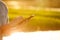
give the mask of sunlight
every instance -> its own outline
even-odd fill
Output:
[[[15,9],[19,9],[20,7],[19,2],[17,1],[11,1],[7,2],[11,7]]]
[[[60,40],[60,31],[41,31],[37,32],[24,32],[26,33],[22,32],[16,32],[12,34],[12,35],[7,37],[3,37],[3,40]]]

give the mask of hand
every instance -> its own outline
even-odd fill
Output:
[[[10,34],[10,33],[13,29],[14,28],[16,27],[18,23],[19,23],[23,20],[25,19],[23,17],[19,17],[14,19],[10,22],[10,23],[2,26],[1,29],[2,35]]]
[[[20,17],[13,19],[10,23],[5,25],[1,27],[1,31],[3,36],[6,35],[4,36],[9,35],[11,35],[9,34],[13,32],[20,31],[21,32],[26,30],[24,27],[26,26],[29,20],[30,19],[34,16],[30,16],[30,17],[26,19],[27,18]]]

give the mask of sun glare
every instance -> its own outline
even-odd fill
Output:
[[[3,40],[60,40],[60,31],[42,31],[38,32],[25,32],[27,33],[21,32],[16,32],[12,34],[12,35],[7,37],[3,37]]]

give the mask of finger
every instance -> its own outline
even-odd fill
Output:
[[[34,18],[34,15],[29,16],[31,17],[26,18],[19,23],[21,26],[21,24],[25,24],[30,21],[33,16]]]

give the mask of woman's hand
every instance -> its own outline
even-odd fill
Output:
[[[14,19],[8,24],[5,25],[1,27],[1,32],[3,36],[6,35],[4,36],[9,35],[13,32],[17,32],[16,31],[22,32],[23,30],[23,32],[27,29],[23,28],[26,26],[28,22],[33,16],[31,16],[27,18],[19,17],[18,17]]]

